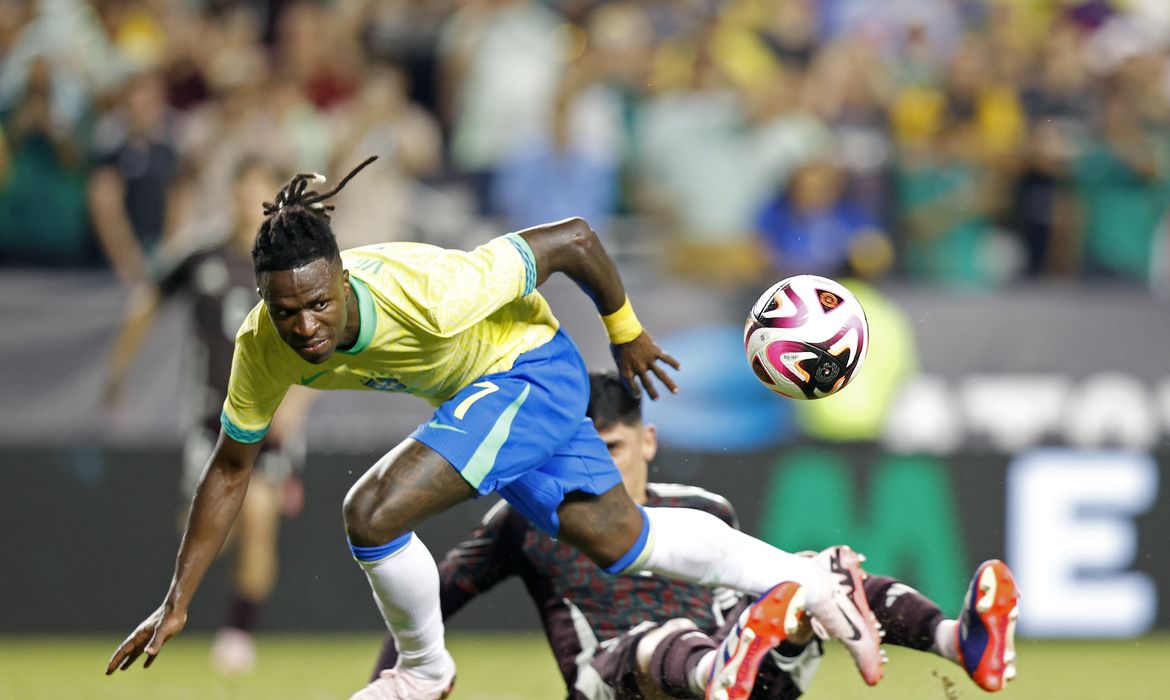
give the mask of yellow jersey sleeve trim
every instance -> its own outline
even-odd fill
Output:
[[[359,327],[359,333],[355,344],[350,348],[336,350],[339,352],[353,355],[361,352],[369,345],[375,334],[377,322],[375,305],[370,291],[365,283],[350,272],[351,287],[358,299]]]

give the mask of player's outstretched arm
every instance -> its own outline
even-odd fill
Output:
[[[108,359],[102,398],[108,407],[115,408],[119,403],[126,376],[133,361],[154,323],[161,300],[157,287],[150,283],[141,283],[133,289],[125,317]]]
[[[594,301],[609,330],[619,371],[636,397],[640,395],[635,376],[653,400],[659,397],[650,376],[652,372],[670,392],[678,392],[677,386],[659,362],[667,364],[677,370],[679,363],[659,347],[648,333],[642,329],[633,313],[615,264],[588,223],[579,217],[526,229],[519,232],[532,250],[536,266],[538,287],[555,272],[563,272],[576,282]]]
[[[242,444],[221,433],[220,438],[196,490],[186,528],[178,553],[173,580],[161,606],[148,616],[121,644],[110,659],[106,672],[107,676],[118,669],[127,670],[143,652],[147,657],[143,667],[149,667],[167,641],[185,626],[188,608],[195,591],[223,543],[244,499],[254,460],[260,449],[260,443]]]

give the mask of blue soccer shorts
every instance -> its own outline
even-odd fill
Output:
[[[483,376],[437,408],[431,420],[418,427],[410,436],[433,449],[449,461],[460,474],[481,496],[495,491],[542,530],[555,538],[560,524],[556,511],[566,494],[577,491],[600,495],[622,482],[606,446],[586,414],[590,390],[587,369],[574,343],[560,330],[548,343],[520,355],[510,370]]]

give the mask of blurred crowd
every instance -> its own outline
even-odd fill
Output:
[[[1162,278],[1170,184],[1170,4],[1162,0],[433,0],[0,0],[0,262],[7,265],[108,266],[127,284],[148,276],[167,252],[205,245],[228,228],[238,202],[231,185],[241,165],[261,159],[286,173],[316,171],[336,178],[371,153],[381,157],[337,198],[334,223],[342,248],[393,239],[449,243],[570,216],[583,216],[619,250],[647,251],[671,273],[720,284],[788,272],[893,276],[916,283],[982,289],[1038,278],[1108,279],[1148,285]]]

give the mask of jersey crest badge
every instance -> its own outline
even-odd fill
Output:
[[[406,385],[402,383],[395,378],[390,378],[370,377],[363,384],[372,389],[382,391],[399,392],[403,392],[407,390]]]

